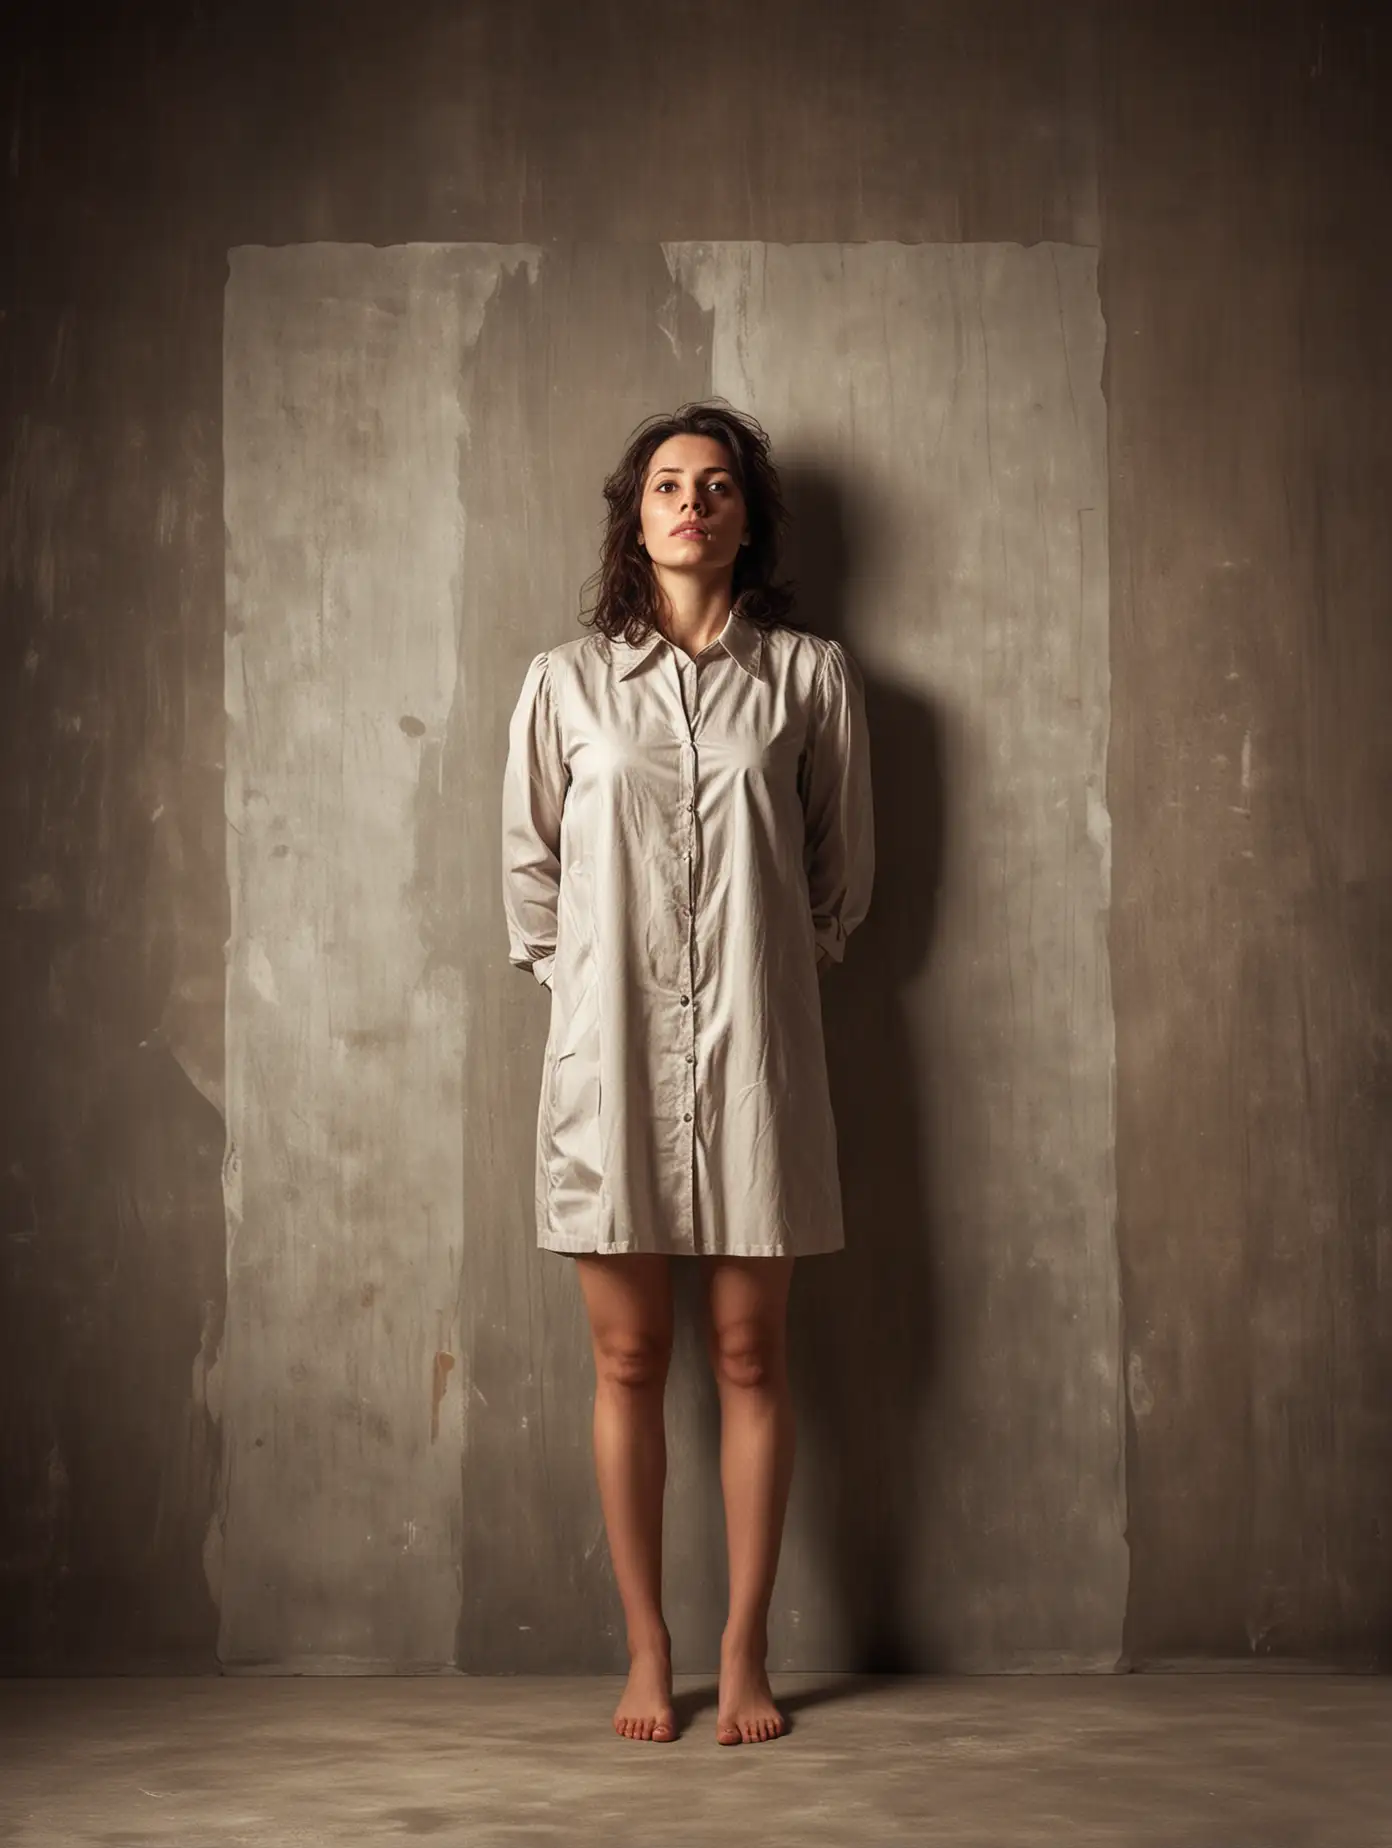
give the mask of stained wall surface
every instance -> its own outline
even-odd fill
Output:
[[[139,22],[76,30],[37,10],[12,25],[3,395],[5,1043],[0,1409],[0,1648],[10,1668],[616,1668],[623,1645],[587,1451],[588,1350],[573,1277],[530,1247],[528,1150],[544,1001],[498,959],[494,807],[503,709],[529,650],[571,631],[600,530],[599,478],[639,415],[713,388],[749,405],[779,437],[798,523],[789,570],[870,671],[885,895],[826,1000],[852,1249],[797,1279],[793,1339],[802,1449],[774,1626],[774,1666],[978,1667],[1389,1658],[1388,839],[1388,260],[1369,234],[1388,179],[1387,28],[1350,7],[1285,4],[1226,19],[1182,7],[783,5],[652,18],[622,6],[566,11],[534,2],[505,9],[144,8]],[[713,1398],[696,1346],[688,1271],[671,1401],[670,1614],[682,1666],[713,1662],[723,1577]]]

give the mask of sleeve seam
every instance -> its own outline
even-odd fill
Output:
[[[565,740],[554,673],[551,666],[549,648],[539,651],[537,660],[540,665],[540,681],[546,707],[546,718],[564,774],[567,789],[572,779],[570,765],[565,753]]]
[[[814,708],[820,701],[825,683],[827,666],[833,645],[830,637],[821,637],[822,646],[819,652],[818,668],[813,687],[813,700]]]

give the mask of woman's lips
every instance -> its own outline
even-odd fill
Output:
[[[706,537],[707,535],[704,529],[689,525],[674,529],[673,536],[681,536]]]

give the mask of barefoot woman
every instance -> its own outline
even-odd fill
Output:
[[[716,402],[642,424],[604,488],[610,512],[589,632],[533,657],[511,718],[503,798],[503,888],[512,964],[529,969],[553,995],[538,1114],[536,1200],[538,1246],[574,1257],[590,1321],[595,1365],[594,1448],[609,1548],[626,1618],[631,1671],[613,1723],[628,1738],[673,1739],[670,1640],[660,1603],[665,1446],[663,1402],[672,1338],[671,1258],[701,1262],[708,1351],[719,1387],[730,1602],[722,1643],[716,1736],[723,1744],[766,1740],[783,1730],[766,1675],[767,1629],[795,1444],[786,1363],[786,1315],[793,1259],[843,1248],[844,1234],[817,978],[868,911],[873,872],[869,758],[861,674],[843,646],[798,627],[788,587],[772,582],[783,509],[766,435],[754,420]]]

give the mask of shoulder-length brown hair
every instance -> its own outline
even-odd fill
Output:
[[[770,457],[768,436],[756,419],[718,399],[685,403],[673,413],[657,413],[638,426],[603,488],[609,510],[599,569],[585,584],[599,583],[596,602],[582,623],[613,638],[640,644],[655,626],[661,602],[650,559],[637,542],[641,527],[640,507],[650,461],[658,446],[672,436],[686,433],[713,437],[728,449],[731,469],[745,500],[751,542],[739,548],[732,579],[732,603],[738,603],[741,615],[761,627],[804,627],[794,616],[794,582],[774,582],[780,538],[787,523],[777,472]]]

